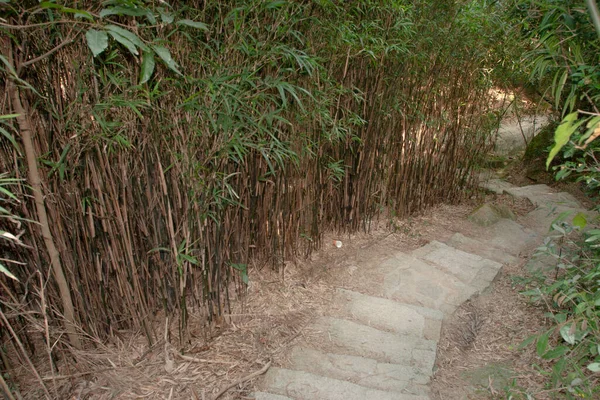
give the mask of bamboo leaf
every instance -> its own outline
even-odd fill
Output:
[[[110,32],[113,32],[125,38],[136,46],[145,51],[149,50],[148,46],[144,44],[140,38],[137,35],[126,29],[110,24],[104,28]]]
[[[73,14],[77,17],[82,17],[92,21],[94,20],[93,16],[89,12],[77,9],[65,7],[61,5],[55,3],[49,2],[42,2],[39,6],[43,9],[56,9],[62,12],[66,13]]]
[[[569,344],[574,345],[575,343],[575,335],[573,331],[572,333],[571,325],[565,325],[560,329],[560,333],[564,340]]]
[[[172,59],[170,52],[168,49],[162,46],[157,45],[153,45],[152,48],[155,52],[168,67],[175,72],[180,75],[183,76],[183,74],[179,71],[177,63]]]
[[[113,7],[106,8],[100,11],[99,16],[102,18],[113,15],[123,16],[121,15],[134,16],[144,16],[147,14],[147,10],[142,8],[136,7],[137,8],[122,6],[117,6]]]
[[[2,237],[8,240],[10,240],[17,243],[21,243],[20,242],[19,238],[12,234],[8,232],[2,231],[0,231],[0,237]]]
[[[18,201],[17,197],[10,191],[1,186],[0,187],[0,193],[1,193],[9,198],[14,199],[12,200]]]
[[[7,131],[4,128],[0,127],[0,134],[2,134],[12,145],[15,150],[20,154],[21,152],[17,142],[16,141],[13,135],[12,135]]]
[[[600,372],[600,363],[596,362],[588,365],[587,368],[588,369],[593,372]]]
[[[542,358],[550,360],[562,357],[570,351],[570,348],[566,346],[559,346],[555,348],[550,350],[543,355]]]
[[[160,7],[158,11],[161,17],[161,20],[166,24],[170,24],[174,21],[174,17],[173,14],[167,11]]]
[[[180,25],[184,25],[206,31],[210,30],[209,29],[207,25],[201,22],[194,21],[187,19],[182,19],[184,20],[180,20],[175,24]]]
[[[578,112],[574,112],[569,114],[564,118],[562,122],[556,130],[554,136],[555,144],[551,150],[547,159],[546,164],[548,170],[550,164],[554,158],[558,153],[569,141],[574,132],[586,121],[584,119],[577,121]]]
[[[154,248],[148,251],[147,254],[150,254],[158,252],[163,252],[170,253],[171,250],[167,248],[161,247],[156,247],[158,248]]]
[[[88,46],[92,52],[93,56],[96,57],[104,51],[108,46],[108,34],[104,31],[100,31],[93,29],[88,30],[85,35],[87,42]]]
[[[548,344],[548,335],[549,334],[545,333],[538,337],[537,343],[536,345],[536,349],[538,356],[542,356],[546,351]]]
[[[554,83],[553,85],[556,89],[554,94],[555,100],[555,108],[559,110],[559,106],[562,93],[567,79],[569,75],[569,70],[565,69],[557,84],[557,79],[559,75],[560,71],[555,76]]]
[[[283,0],[275,0],[270,2],[266,5],[266,9],[277,9],[282,8],[286,3],[287,5],[287,1]]]
[[[574,217],[572,222],[574,226],[581,228],[579,229],[583,229],[585,228],[587,224],[587,220],[584,214],[580,212]]]
[[[182,259],[180,260],[186,261],[194,265],[198,265],[199,263],[198,259],[192,256],[182,253],[178,256]]]
[[[537,336],[533,335],[532,335],[519,344],[518,349],[520,349],[520,350],[525,348],[536,340]]]
[[[146,51],[143,55],[143,59],[141,67],[140,80],[140,84],[146,83],[151,77],[155,68],[155,63],[154,54],[150,51]]]
[[[249,283],[249,279],[247,271],[247,264],[233,264],[232,262],[231,266],[235,269],[239,271],[242,280],[246,285]]]
[[[17,73],[13,65],[9,62],[7,58],[0,54],[0,60],[4,65],[8,71],[8,72],[12,77],[12,79],[20,84],[30,90],[37,95],[43,98],[44,98],[37,90],[26,81],[20,78]]]
[[[116,41],[120,43],[128,49],[132,54],[136,56],[140,54],[139,53],[135,45],[130,41],[126,38],[119,34],[115,32],[110,31],[109,33]]]
[[[18,282],[19,281],[17,277],[10,272],[1,262],[0,264],[0,271],[8,277]]]
[[[13,77],[18,78],[18,76],[14,67],[11,63],[8,62],[8,58],[7,60],[3,55],[0,55],[0,59],[6,67],[11,75],[13,75]]]

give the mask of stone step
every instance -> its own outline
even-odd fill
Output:
[[[511,189],[517,187],[510,183],[500,179],[493,178],[491,179],[485,180],[480,183],[479,186],[489,191],[493,192],[497,194],[503,194],[507,189]]]
[[[280,395],[273,394],[264,392],[256,392],[252,395],[254,400],[293,400],[292,398]]]
[[[383,363],[389,363],[402,365],[413,368],[414,372],[431,377],[436,357],[436,342],[434,341],[386,332],[348,320],[329,317],[320,317],[308,329],[312,332],[310,337],[315,339],[317,343],[326,343],[333,353],[371,358]]]
[[[536,232],[541,235],[548,235],[552,230],[551,225],[556,221],[563,221],[572,224],[574,217],[581,213],[585,218],[590,227],[595,224],[598,217],[598,213],[581,208],[573,208],[561,206],[540,206],[526,215],[523,219],[523,223]]]
[[[286,396],[299,400],[429,400],[428,396],[421,396],[385,391],[369,388],[349,382],[321,376],[302,371],[291,370],[272,367],[266,374],[264,383],[266,388],[269,392]]]
[[[508,207],[503,205],[495,205],[488,203],[486,203],[476,209],[468,216],[468,220],[478,225],[483,227],[487,227],[494,224],[504,218],[516,220],[516,216],[512,210]]]
[[[480,290],[486,289],[494,279],[502,267],[500,263],[480,257],[481,256],[463,251],[434,240],[424,246],[413,251],[412,255],[417,258],[421,259],[441,268],[458,278],[462,281]]]
[[[388,363],[382,363],[370,358],[354,356],[326,353],[306,347],[294,347],[290,356],[291,363],[290,368],[294,370],[299,370],[322,376],[346,381],[370,388],[407,394],[427,395],[429,391],[426,385],[429,383],[429,377],[417,372],[412,368],[407,366]]]
[[[498,222],[490,226],[482,237],[478,238],[479,241],[492,247],[500,249],[511,255],[518,256],[522,251],[530,249],[536,246],[541,239],[537,233],[531,230],[526,228],[518,223],[509,219],[503,219]]]
[[[398,334],[433,340],[439,340],[443,314],[440,310],[428,309],[417,306],[399,303],[395,301],[379,297],[371,296],[354,291],[337,288],[334,303],[336,308],[331,312],[340,316],[348,317],[365,325]]]
[[[517,258],[503,250],[493,247],[478,240],[465,236],[460,233],[456,233],[445,243],[450,246],[463,251],[479,255],[479,256],[507,265],[517,264],[518,260]]]
[[[528,199],[536,206],[560,206],[574,208],[581,208],[581,204],[579,202],[573,195],[565,192],[556,192],[551,188],[544,184],[540,184],[536,185],[532,185],[520,187],[516,187],[505,189],[505,192],[515,197],[524,198]]]
[[[463,302],[479,291],[478,289],[463,282],[454,276],[437,268],[430,264],[405,253],[398,253],[380,265],[379,269],[380,277],[379,286],[373,288],[371,293],[400,302],[439,310],[445,313],[451,313]],[[377,277],[372,273],[364,278],[366,282]]]
[[[534,253],[524,266],[524,269],[531,273],[535,273],[540,272],[547,274],[554,270],[559,263],[560,259],[557,257],[549,254],[539,253]]]

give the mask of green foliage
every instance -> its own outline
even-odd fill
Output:
[[[600,69],[597,64],[597,55],[600,48],[600,41],[590,20],[584,0],[546,0],[533,3],[528,1],[515,1],[513,13],[515,17],[522,17],[521,31],[529,41],[530,50],[523,56],[533,83],[540,87],[547,87],[547,93],[553,100],[556,109],[564,115],[579,109],[587,109],[597,103],[600,98]]]
[[[11,189],[11,186],[19,184],[22,180],[11,178],[9,177],[7,173],[0,173],[0,240],[0,246],[4,240],[20,246],[24,246],[19,237],[13,233],[2,229],[3,226],[10,226],[15,227],[20,219],[10,208],[10,205],[14,203],[18,203],[18,199]],[[7,264],[13,264],[18,265],[23,263],[7,258],[3,254],[0,258],[0,273],[14,280],[18,281],[18,279],[8,268]]]
[[[556,235],[547,239],[544,245],[538,250],[543,254],[551,255],[557,259],[556,275],[552,280],[540,273],[524,281],[531,289],[522,292],[536,303],[545,305],[548,311],[546,315],[552,322],[552,328],[527,340],[522,346],[527,346],[535,341],[537,355],[550,363],[550,369],[544,372],[548,377],[548,388],[569,399],[584,398],[596,398],[600,392],[598,377],[593,374],[597,372],[600,356],[600,230],[594,229],[586,232],[584,241],[573,239],[575,233],[579,232],[586,225],[580,217],[578,227],[562,223],[554,224]]]
[[[237,264],[233,263],[232,262],[231,267],[238,271],[242,280],[244,284],[248,285],[249,281],[248,273],[247,264]]]
[[[555,132],[554,139],[555,144],[552,148],[548,156],[546,164],[547,168],[549,167],[551,162],[558,153],[569,141],[574,132],[586,121],[584,120],[577,120],[577,113],[571,113],[566,116],[558,127]]]
[[[14,149],[20,153],[20,147],[17,142],[13,133],[15,128],[10,124],[10,121],[18,116],[15,114],[11,114],[9,115],[0,115],[0,134],[10,142]]]
[[[598,55],[600,51],[600,38],[590,17],[589,5],[593,3],[582,0],[548,0],[532,2],[523,0],[514,0],[507,9],[509,18],[513,19],[513,25],[520,31],[524,46],[528,48],[521,62],[523,68],[529,75],[530,84],[536,87],[554,107],[556,113],[562,117],[562,121],[555,133],[555,143],[547,158],[547,169],[555,157],[562,155],[560,165],[554,168],[557,172],[557,180],[573,175],[586,184],[592,193],[597,194],[599,174],[594,140],[599,135],[595,130],[599,127],[600,115],[597,106],[600,100],[600,67],[598,63]]]
[[[0,173],[0,239],[10,242],[19,246],[24,246],[19,237],[13,233],[2,229],[5,225],[14,227],[19,224],[20,218],[11,210],[10,206],[20,202],[11,187],[21,183],[20,179],[11,178],[7,173]],[[8,115],[0,115],[0,123],[6,127],[6,129],[0,126],[0,133],[6,138],[16,151],[20,152],[19,147],[13,135],[8,132],[13,129],[9,122],[17,115],[12,114]],[[5,264],[22,264],[20,262],[0,256],[0,272],[12,279],[18,281],[18,279],[8,268]]]

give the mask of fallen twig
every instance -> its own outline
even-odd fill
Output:
[[[197,358],[180,354],[176,352],[174,352],[175,355],[183,360],[192,362],[201,363],[206,363],[232,365],[236,363],[231,362],[202,359]]]
[[[116,366],[82,372],[66,375],[61,375],[45,376],[41,379],[42,381],[61,380],[76,378],[88,375],[95,374],[122,369],[133,368],[137,368],[137,365],[127,365],[123,366]],[[146,366],[157,365],[164,363],[161,361],[159,362],[155,362],[147,364]]]
[[[241,378],[227,386],[217,393],[213,400],[216,400],[230,389],[235,386],[239,384],[243,383],[256,377],[263,374],[270,368],[272,362],[270,359],[265,365],[263,368],[242,378]]]

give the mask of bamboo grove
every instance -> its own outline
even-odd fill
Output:
[[[59,259],[73,307],[71,333],[80,337],[105,338],[122,329],[139,329],[152,344],[161,336],[151,318],[159,311],[179,321],[181,341],[185,339],[187,319],[199,314],[209,328],[211,320],[229,309],[232,300],[243,294],[254,264],[281,268],[284,261],[319,249],[324,232],[368,230],[371,222],[383,215],[405,216],[440,202],[459,201],[468,191],[475,168],[489,144],[488,75],[485,68],[490,53],[465,2],[341,1],[320,0],[308,1],[213,0],[173,3],[126,0],[102,3],[89,1],[1,5],[3,72],[0,116],[20,114],[23,120],[7,117],[1,120],[5,135],[0,136],[0,169],[14,197],[1,196],[0,205],[17,218],[0,218],[0,230],[20,235],[20,243],[0,241],[2,257],[19,263],[6,264],[17,280],[0,275],[2,311],[16,335],[0,330],[4,344],[19,338],[28,352],[35,352],[35,327],[47,316],[54,342],[65,329],[65,301],[41,226],[26,156],[30,152],[39,171],[40,200],[47,211],[48,230]],[[110,25],[127,30],[159,55],[155,60],[133,49],[113,31],[105,51],[94,56],[86,44],[86,32]],[[22,137],[29,128],[33,146],[27,151]]]

